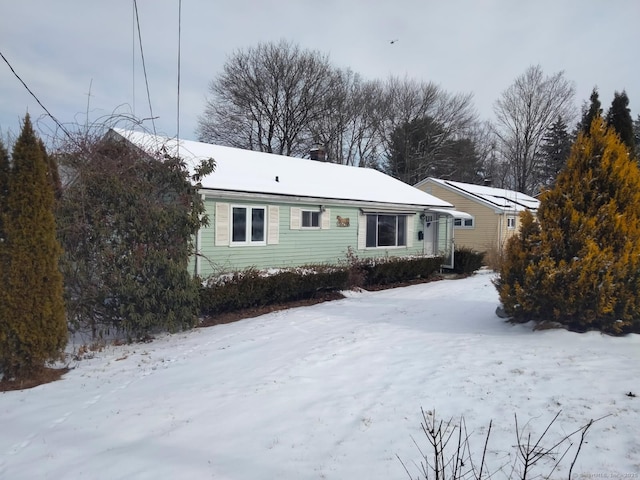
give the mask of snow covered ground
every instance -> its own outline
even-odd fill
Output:
[[[531,325],[511,325],[494,316],[498,299],[488,271],[466,279],[448,280],[377,292],[352,292],[343,300],[283,311],[237,322],[159,338],[152,343],[110,347],[79,363],[61,381],[24,391],[0,393],[0,479],[375,479],[408,478],[397,455],[416,478],[421,457],[415,442],[426,452],[428,443],[420,431],[421,407],[444,419],[464,417],[473,447],[479,455],[489,420],[494,419],[488,463],[492,471],[513,461],[515,440],[514,413],[535,437],[541,433],[557,412],[562,411],[550,434],[554,439],[578,428],[590,420],[609,415],[591,427],[574,471],[574,478],[640,478],[640,335],[613,338],[595,333],[577,334],[559,330],[532,331]],[[552,477],[566,478],[569,462]]]

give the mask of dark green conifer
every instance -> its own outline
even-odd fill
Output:
[[[7,313],[6,308],[7,303],[5,299],[6,291],[7,290],[1,286],[6,285],[8,266],[8,255],[4,230],[3,226],[5,217],[7,213],[7,203],[8,185],[10,169],[9,154],[0,138],[0,345],[2,345],[2,326],[5,322],[5,317]]]
[[[506,312],[515,318],[538,321],[553,320],[578,330],[596,329],[613,333],[640,332],[640,251],[640,173],[637,163],[630,158],[615,132],[607,127],[601,117],[595,117],[589,135],[580,134],[572,150],[566,167],[559,175],[553,189],[543,192],[538,213],[539,229],[526,228],[509,241],[497,286]]]
[[[606,119],[607,125],[614,129],[617,133],[622,141],[628,149],[631,156],[635,156],[635,142],[633,121],[628,107],[629,100],[625,91],[621,93],[615,92],[611,106],[607,113]]]
[[[3,236],[3,230],[2,226],[3,222],[3,214],[7,209],[6,204],[9,175],[10,171],[9,154],[0,138],[0,243],[2,242]]]
[[[572,143],[570,134],[568,132],[567,126],[562,117],[559,117],[549,128],[543,139],[543,143],[541,149],[542,162],[541,167],[541,177],[543,181],[543,186],[548,187],[553,185],[557,176],[566,163],[570,153]]]
[[[640,114],[639,114],[636,119],[633,123],[633,127],[635,143],[635,150],[637,155],[640,154]]]
[[[586,135],[588,135],[590,130],[591,125],[594,119],[595,118],[602,115],[601,103],[599,99],[599,94],[597,88],[598,87],[594,87],[590,96],[590,103],[588,109],[584,109],[582,118],[578,125],[578,133],[581,132]]]
[[[0,332],[0,369],[6,379],[27,377],[43,367],[46,362],[57,358],[66,344],[67,330],[64,307],[62,277],[58,265],[61,249],[56,237],[56,226],[54,214],[54,194],[42,145],[34,132],[30,119],[27,115],[20,135],[13,148],[3,224],[5,236],[6,271],[2,272],[4,293],[2,297]]]

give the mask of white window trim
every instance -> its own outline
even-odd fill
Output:
[[[269,211],[266,205],[230,205],[229,222],[229,245],[233,247],[242,246],[267,246],[269,215]],[[246,229],[245,234],[246,240],[241,242],[233,241],[233,212],[235,208],[242,208],[247,212],[246,217]],[[263,221],[264,225],[263,240],[259,241],[251,241],[251,228],[252,224],[251,217],[251,213],[253,209],[262,209],[264,212]]]
[[[363,224],[362,232],[363,242],[361,245],[368,250],[377,250],[384,249],[388,250],[397,249],[403,249],[410,248],[412,244],[413,227],[414,217],[411,215],[399,213],[368,213],[362,216]],[[376,246],[367,246],[366,244],[368,217],[370,215],[387,215],[396,217],[396,243],[398,234],[397,231],[398,217],[405,217],[405,245],[389,245],[385,246],[377,245],[378,241],[377,229],[379,224],[376,220]]]
[[[475,217],[470,218],[472,219],[462,218],[454,218],[454,229],[474,229],[475,227]],[[470,219],[471,221],[471,225],[465,225],[465,222],[469,221]],[[461,224],[462,225],[456,225],[456,220],[460,220]]]
[[[323,215],[321,211],[317,209],[316,210],[312,209],[305,209],[303,207],[300,211],[300,230],[320,230],[322,223],[322,217]],[[318,226],[303,226],[304,212],[314,213],[318,213]]]
[[[510,215],[506,217],[507,230],[514,230],[516,229],[517,221],[516,216]],[[514,221],[513,222],[513,225],[510,225],[510,220]]]
[[[290,224],[289,228],[292,230],[327,230],[331,228],[331,214],[330,209],[326,208],[322,209],[291,207],[290,210]],[[319,212],[319,225],[316,227],[302,227],[302,214],[304,211],[315,212]]]

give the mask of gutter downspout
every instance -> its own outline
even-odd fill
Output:
[[[424,210],[420,216],[422,222],[422,226],[423,236],[422,243],[423,255],[426,255],[426,214]]]

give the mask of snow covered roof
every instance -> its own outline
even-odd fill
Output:
[[[155,153],[163,149],[171,155],[178,155],[192,166],[207,158],[213,158],[216,163],[215,171],[201,180],[203,189],[328,199],[390,204],[399,206],[436,207],[453,208],[451,204],[374,169],[349,166],[291,157],[185,140],[176,140],[144,133],[116,128],[111,130],[148,153]]]
[[[535,212],[539,206],[539,200],[523,193],[511,190],[451,181],[430,177],[415,186],[420,186],[430,181],[449,189],[488,204],[492,207],[507,211],[514,211],[519,212],[525,210],[530,210]]]

